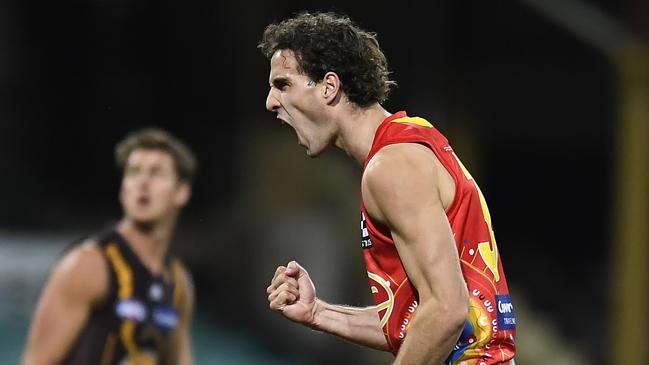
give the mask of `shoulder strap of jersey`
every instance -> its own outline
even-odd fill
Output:
[[[171,260],[171,265],[173,281],[174,285],[173,294],[173,304],[175,308],[182,308],[186,302],[189,292],[193,283],[189,272],[185,266],[179,258],[173,257]]]
[[[103,241],[103,249],[115,276],[116,284],[116,291],[114,299],[116,302],[128,300],[134,295],[134,284],[135,277],[131,266],[125,257],[123,247],[123,243],[117,233],[113,232],[112,234],[108,234]],[[139,353],[139,349],[135,337],[135,333],[136,323],[131,320],[122,320],[119,329],[119,337],[128,354],[130,359],[136,359]]]
[[[430,123],[425,119],[418,117],[408,117],[405,112],[399,112],[386,119],[377,129],[372,146],[365,163],[365,166],[379,150],[387,145],[399,143],[419,143],[425,145],[434,151],[438,150],[441,146],[448,147],[448,142],[444,136]]]

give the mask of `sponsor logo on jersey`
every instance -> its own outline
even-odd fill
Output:
[[[172,329],[176,327],[178,323],[178,314],[177,310],[171,307],[167,306],[157,306],[153,312],[153,320],[156,325],[163,328],[168,329]]]
[[[125,299],[117,302],[116,307],[116,313],[118,317],[124,320],[129,320],[139,322],[143,322],[147,315],[147,311],[145,305],[140,301],[136,299]]]
[[[497,295],[495,296],[497,307],[497,317],[499,330],[516,330],[516,322],[515,317],[514,308],[509,295]]]
[[[148,291],[149,298],[153,301],[159,301],[162,299],[163,295],[163,288],[161,284],[157,282],[153,282],[149,288],[149,293]]]
[[[366,219],[363,212],[361,212],[361,219],[360,223],[361,233],[361,247],[364,249],[368,249],[372,247],[373,247],[373,245],[369,235]]]

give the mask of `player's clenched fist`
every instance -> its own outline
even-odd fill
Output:
[[[286,317],[294,321],[311,326],[314,326],[314,321],[316,306],[315,288],[306,270],[294,261],[290,261],[287,266],[279,266],[276,271],[270,285],[267,290],[269,305],[270,309],[281,313]]]

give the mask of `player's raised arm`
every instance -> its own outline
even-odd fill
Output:
[[[56,265],[47,282],[40,299],[34,316],[22,362],[23,365],[46,365],[62,363],[87,320],[92,308],[103,300],[107,293],[108,287],[108,275],[106,262],[98,248],[91,244],[84,244],[76,247],[64,256],[62,260]]]
[[[317,298],[315,287],[307,271],[296,262],[292,261],[286,266],[278,267],[267,291],[270,308],[280,313],[289,319],[314,329],[335,335],[358,344],[382,350],[388,351],[388,346],[380,325],[379,318],[375,307],[359,308],[330,304]]]
[[[443,364],[456,343],[466,321],[469,299],[452,233],[439,190],[439,177],[443,172],[432,151],[423,145],[407,143],[386,146],[374,156],[366,168],[362,185],[362,195],[368,213],[376,220],[389,227],[400,257],[409,279],[419,293],[419,305],[394,364]]]

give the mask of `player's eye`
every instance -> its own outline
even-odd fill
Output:
[[[164,177],[165,175],[164,171],[161,170],[163,169],[158,168],[154,168],[151,173],[151,176],[154,177]]]
[[[276,80],[273,82],[273,86],[282,91],[284,91],[289,85],[288,81],[284,80]]]

